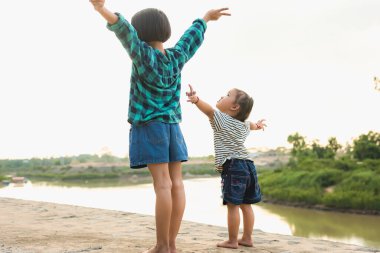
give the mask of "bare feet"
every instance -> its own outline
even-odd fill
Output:
[[[171,253],[171,251],[170,250],[166,248],[167,249],[160,248],[156,246],[148,250],[143,252],[144,253]]]
[[[177,253],[176,247],[175,246],[173,247],[170,246],[169,249],[170,251],[168,252],[173,253]]]
[[[228,240],[229,241],[224,241],[217,244],[217,247],[229,248],[233,249],[237,249],[238,247],[238,242],[232,242]]]
[[[246,247],[253,247],[253,243],[252,240],[248,240],[240,239],[238,240],[238,244]]]

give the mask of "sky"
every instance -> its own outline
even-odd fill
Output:
[[[129,20],[137,11],[149,7],[159,8],[168,15],[172,28],[172,36],[164,47],[172,47],[194,19],[203,17],[208,9],[229,7],[232,15],[215,22],[209,22],[203,45],[182,71],[182,99],[183,121],[181,125],[190,156],[201,156],[213,154],[212,132],[207,118],[193,105],[186,102],[185,92],[188,84],[192,84],[200,97],[212,105],[231,88],[243,89],[254,98],[255,103],[249,120],[256,121],[263,118],[267,120],[268,128],[264,131],[253,131],[247,140],[246,147],[264,148],[289,147],[287,137],[297,131],[308,140],[319,140],[321,144],[326,144],[329,137],[336,137],[341,144],[349,143],[355,138],[370,131],[380,131],[380,92],[374,90],[373,76],[380,76],[380,0],[323,0],[315,1],[293,0],[274,0],[262,1],[254,0],[218,1],[204,0],[182,1],[167,0],[157,1],[125,1],[115,0],[106,2],[106,6],[112,11],[121,13]],[[57,1],[45,0],[35,1],[14,0],[4,2],[0,10],[0,26],[1,30],[0,53],[0,159],[62,156],[84,154],[96,154],[107,149],[114,155],[123,157],[128,154],[128,135],[130,126],[127,121],[131,61],[114,34],[106,29],[106,23],[88,1],[80,0]]]

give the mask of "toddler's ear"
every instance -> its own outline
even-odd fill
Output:
[[[231,109],[231,110],[236,111],[238,111],[240,109],[240,105],[238,104],[236,104],[232,106]]]

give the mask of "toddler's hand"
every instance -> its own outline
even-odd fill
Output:
[[[203,19],[206,22],[211,21],[209,20],[214,21],[218,20],[221,16],[231,16],[231,14],[229,13],[223,12],[225,11],[229,9],[230,8],[222,8],[220,9],[213,9],[208,11],[205,15]]]
[[[264,130],[267,125],[264,123],[265,119],[263,119],[259,120],[256,124],[257,129],[261,130],[260,129]]]
[[[198,102],[199,100],[198,96],[196,96],[196,91],[194,91],[192,86],[189,83],[190,92],[186,92],[186,94],[188,98],[187,102],[189,102],[193,103],[193,104]]]

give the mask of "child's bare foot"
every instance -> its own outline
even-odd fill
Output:
[[[252,240],[240,239],[238,240],[238,244],[246,247],[253,247],[253,243]]]
[[[237,249],[238,247],[238,242],[232,242],[228,240],[229,241],[224,241],[217,244],[217,247],[229,248],[233,249]]]
[[[143,252],[144,253],[171,253],[171,251],[170,250],[166,248],[167,249],[160,248],[156,246],[148,250]]]
[[[170,247],[170,251],[168,252],[173,253],[177,253],[176,247]]]

